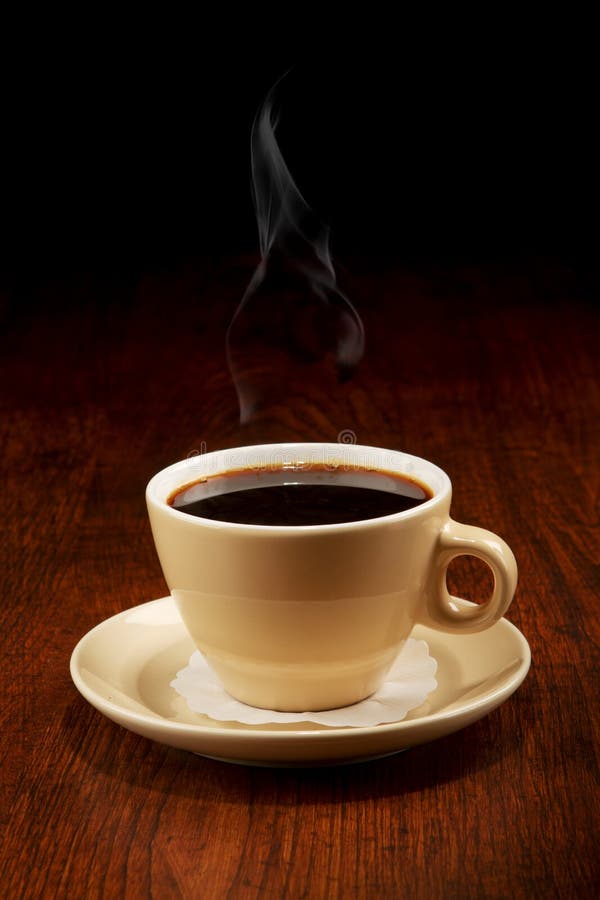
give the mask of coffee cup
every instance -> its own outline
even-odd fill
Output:
[[[290,443],[251,446],[207,453],[180,461],[157,473],[148,484],[146,495],[152,532],[165,579],[190,636],[226,689],[234,698],[256,707],[295,712],[342,707],[361,701],[377,690],[416,623],[446,632],[471,633],[487,629],[502,616],[513,599],[518,571],[512,551],[500,537],[482,528],[461,524],[450,519],[451,481],[444,471],[429,461],[402,452],[353,444],[319,443]],[[446,573],[451,560],[460,555],[476,556],[489,566],[495,579],[491,596],[479,604],[461,604],[447,592]]]

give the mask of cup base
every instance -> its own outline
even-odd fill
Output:
[[[207,661],[227,692],[235,699],[249,706],[281,712],[294,712],[318,711],[342,708],[361,702],[378,690],[398,653],[399,647],[394,647],[375,667],[370,660],[368,666],[359,662],[354,666],[342,665],[337,672],[335,664],[317,664],[313,666],[286,664],[265,668],[264,664],[257,666],[237,665],[205,653]]]

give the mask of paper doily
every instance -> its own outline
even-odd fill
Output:
[[[401,721],[409,712],[422,704],[430,693],[438,686],[435,677],[438,662],[430,655],[426,641],[408,638],[380,689],[368,698],[358,703],[342,708],[315,712],[287,713],[253,707],[236,700],[227,693],[200,652],[196,650],[190,658],[188,666],[178,672],[171,685],[185,700],[192,711],[207,715],[215,720],[225,722],[234,721],[246,724],[258,724],[311,722],[328,726],[372,726],[385,723]]]

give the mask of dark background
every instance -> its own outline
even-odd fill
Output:
[[[282,97],[280,144],[305,198],[331,226],[333,256],[387,254],[399,259],[495,258],[526,254],[563,256],[588,266],[595,256],[598,209],[597,148],[593,140],[593,69],[584,21],[545,33],[541,22],[525,36],[514,22],[503,35],[490,23],[459,39],[441,29],[434,41],[427,29],[394,32],[390,41],[384,21],[376,34],[308,42],[290,49],[287,32],[234,42],[226,27],[203,29],[182,21],[149,35],[135,29],[120,39],[120,22],[80,24],[72,37],[54,24],[51,40],[41,25],[37,33],[5,31],[2,80],[1,252],[0,271],[5,280],[89,269],[106,271],[171,266],[206,253],[256,252],[257,242],[249,184],[249,136],[254,113],[271,84],[292,65]]]

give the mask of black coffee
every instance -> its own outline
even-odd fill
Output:
[[[384,471],[356,470],[332,473],[325,467],[313,466],[309,469],[283,468],[277,471],[270,469],[265,472],[252,468],[210,477],[180,488],[169,497],[167,502],[176,509],[191,515],[218,521],[256,525],[287,526],[337,524],[371,519],[406,511],[431,499],[432,493],[428,487],[407,477]]]

